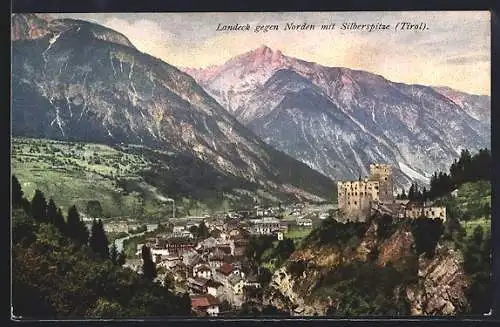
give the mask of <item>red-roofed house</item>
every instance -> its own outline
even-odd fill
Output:
[[[219,302],[213,295],[208,294],[201,295],[191,296],[191,306],[194,311],[202,312],[206,313],[210,316],[217,316],[219,313]]]
[[[228,276],[232,274],[233,268],[232,264],[225,263],[221,265],[219,269],[219,272],[225,276]]]

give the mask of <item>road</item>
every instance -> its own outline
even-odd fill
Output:
[[[123,250],[123,242],[128,239],[132,237],[135,237],[143,235],[146,232],[142,232],[142,233],[135,234],[126,236],[127,237],[120,238],[115,240],[115,244],[117,248],[117,251],[120,252]],[[153,231],[154,230],[158,228],[158,224],[147,224],[147,232]]]

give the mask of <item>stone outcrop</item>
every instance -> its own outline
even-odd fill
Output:
[[[11,24],[11,41],[22,40],[30,40],[39,38],[46,35],[51,32],[48,28],[48,22],[44,19],[38,15],[34,14],[26,14],[22,15],[18,14],[13,14]]]
[[[463,270],[462,259],[459,252],[442,247],[437,249],[435,257],[431,259],[427,259],[422,256],[419,260],[419,268],[418,275],[419,279],[417,284],[411,285],[406,289],[406,293],[411,309],[411,315],[452,315],[464,310],[468,305],[465,295],[465,290],[469,287],[470,281]]]
[[[389,263],[398,263],[405,260],[408,257],[412,255],[412,247],[414,240],[412,233],[409,227],[405,225],[401,228],[396,230],[392,236],[381,244],[380,247],[377,263],[382,266],[384,266]]]
[[[386,266],[390,264],[398,270],[415,277],[411,284],[403,283],[394,288],[394,301],[408,303],[411,315],[452,315],[465,310],[468,305],[465,294],[470,282],[464,272],[460,251],[450,249],[444,245],[438,245],[435,256],[429,259],[422,256],[418,257],[413,253],[414,238],[409,224],[399,224],[391,235],[385,239],[379,237],[376,222],[372,220],[367,230],[357,246],[353,248],[348,246],[342,247],[330,245],[300,249],[294,252],[290,258],[289,263],[301,261],[305,263],[305,271],[299,276],[293,276],[286,266],[279,269],[274,273],[270,286],[266,291],[265,302],[282,309],[289,310],[292,315],[308,316],[315,315],[325,315],[330,303],[336,301],[325,294],[320,298],[310,296],[317,284],[327,273],[336,267],[356,261],[366,262],[370,261],[380,266]]]

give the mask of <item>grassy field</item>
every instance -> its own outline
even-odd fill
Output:
[[[287,238],[293,239],[296,248],[300,246],[301,241],[308,235],[309,235],[312,230],[311,228],[307,228],[293,227],[294,228],[290,228],[288,232],[285,236]]]
[[[12,138],[11,166],[13,174],[17,177],[21,184],[26,197],[31,200],[37,188],[48,198],[52,198],[65,212],[72,204],[76,205],[81,213],[90,215],[87,209],[88,203],[98,201],[103,211],[98,217],[118,219],[127,217],[152,222],[172,217],[172,205],[166,198],[174,198],[176,202],[176,217],[210,214],[209,213],[252,204],[254,200],[252,193],[256,191],[258,187],[238,177],[222,173],[203,161],[189,155],[155,150],[136,145],[117,145],[111,146],[99,144],[26,138]],[[239,194],[236,189],[250,190],[250,194]]]
[[[486,181],[480,181],[472,183],[466,183],[459,188],[455,199],[458,209],[469,214],[466,218],[475,219],[490,216],[491,218],[491,183]]]
[[[85,213],[88,201],[97,200],[101,204],[103,217],[139,217],[168,214],[169,209],[153,197],[147,197],[145,192],[132,191],[124,189],[122,185],[124,181],[132,181],[137,184],[141,182],[139,172],[151,165],[146,158],[104,145],[67,142],[39,139],[14,138],[12,142],[12,173],[16,175],[21,184],[24,193],[28,200],[32,198],[36,189],[40,189],[47,198],[53,198],[57,205],[65,211],[73,204],[77,206],[80,212]]]
[[[476,181],[478,182],[465,183],[458,188],[457,196],[448,200],[447,207],[453,211],[457,216],[461,224],[466,229],[467,235],[471,235],[475,227],[479,225],[483,227],[484,232],[491,231],[491,183],[487,181]]]
[[[484,232],[486,233],[491,232],[491,219],[481,218],[480,219],[470,220],[472,221],[461,222],[464,227],[468,236],[472,235],[475,228],[479,225],[482,227]]]

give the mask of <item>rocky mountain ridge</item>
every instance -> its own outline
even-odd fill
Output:
[[[330,179],[312,170],[305,165],[270,147],[242,125],[202,89],[191,77],[165,62],[138,51],[125,36],[117,32],[89,22],[67,19],[46,21],[35,15],[14,15],[12,21],[15,39],[12,43],[12,123],[14,135],[89,142],[138,144],[163,151],[170,151],[192,156],[208,164],[223,174],[244,179],[259,188],[259,192],[276,201],[282,195],[311,200],[322,200],[334,194],[334,186]]]
[[[442,87],[433,87],[392,82],[381,76],[367,72],[340,67],[328,67],[283,55],[279,50],[274,51],[266,45],[231,59],[223,65],[200,69],[180,68],[196,79],[201,86],[241,122],[252,130],[266,142],[334,179],[354,179],[367,174],[367,169],[372,162],[391,163],[395,168],[397,186],[407,187],[414,179],[425,185],[434,171],[446,169],[463,148],[473,151],[490,147],[490,98],[486,96],[476,96]]]

